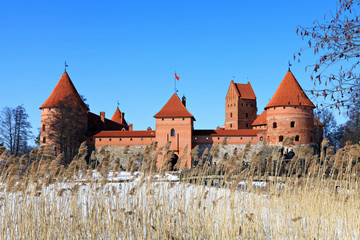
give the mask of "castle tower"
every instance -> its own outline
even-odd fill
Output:
[[[65,110],[60,110],[64,105],[69,106],[76,111],[76,115],[72,118],[76,118],[76,122],[81,124],[74,125],[70,126],[74,131],[81,129],[80,133],[85,137],[87,128],[87,116],[88,108],[79,95],[69,76],[67,72],[65,71],[55,87],[46,101],[40,106],[41,112],[41,122],[40,141],[40,145],[44,145],[54,143],[53,139],[51,136],[53,132],[51,128],[52,124],[55,120],[59,118],[59,113]]]
[[[176,93],[175,93],[158,113],[153,116],[156,118],[156,139],[159,147],[165,146],[167,142],[171,141],[171,145],[169,150],[174,152],[176,158],[180,158],[184,153],[184,157],[181,168],[182,167],[186,166],[191,168],[191,160],[190,153],[192,146],[192,137],[194,116],[187,110],[185,106],[179,98]],[[187,148],[187,152],[185,155],[184,152],[185,148]],[[157,164],[160,165],[161,163]]]
[[[315,106],[309,99],[290,70],[286,74],[272,98],[265,108],[267,124],[267,137],[266,141],[271,144],[280,145],[286,137],[294,137],[294,143],[297,145],[311,143],[315,141],[314,117],[313,110]]]
[[[226,96],[225,109],[225,130],[238,129],[250,129],[252,128],[251,124],[253,123],[257,116],[257,107],[256,96],[254,92],[250,83],[244,84],[235,83],[232,79]]]

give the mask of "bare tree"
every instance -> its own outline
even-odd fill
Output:
[[[345,126],[345,139],[346,141],[350,141],[355,144],[358,144],[360,141],[360,100],[357,100],[355,104],[352,106],[351,107],[349,113],[349,120],[345,123],[344,128]]]
[[[28,115],[23,105],[21,105],[14,108],[6,107],[2,110],[0,118],[0,134],[5,146],[10,150],[10,154],[15,155],[21,155],[28,152],[31,150],[27,142],[32,136],[31,130],[31,125],[28,119]]]
[[[82,142],[86,140],[87,120],[87,111],[81,105],[77,104],[77,100],[69,96],[59,103],[54,109],[54,113],[52,117],[48,121],[47,125],[49,126],[48,137],[51,142],[58,148],[58,152],[63,154],[64,164],[69,164],[74,156],[75,156]]]
[[[308,46],[294,54],[294,60],[297,58],[300,62],[300,57],[304,51],[311,49],[318,57],[315,63],[309,66],[312,72],[311,78],[315,86],[319,85],[310,92],[316,97],[322,97],[331,101],[321,103],[319,107],[324,107],[328,106],[339,110],[339,112],[345,110],[349,115],[349,110],[352,105],[360,95],[360,74],[357,68],[360,62],[360,24],[358,15],[360,0],[338,0],[337,8],[336,12],[324,17],[324,22],[314,21],[314,25],[310,27],[305,27],[299,26],[296,33],[301,35],[302,39],[308,39]]]

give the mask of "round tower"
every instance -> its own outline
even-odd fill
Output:
[[[314,104],[310,101],[290,70],[286,74],[272,98],[265,108],[267,112],[267,134],[266,139],[270,144],[281,145],[286,137],[293,137],[295,145],[306,144],[315,142],[315,134],[313,108],[315,108]]]
[[[87,129],[87,118],[88,108],[81,98],[66,71],[65,71],[50,95],[46,101],[40,106],[41,113],[40,145],[53,144],[58,144],[55,135],[64,135],[68,132],[79,134],[85,138]],[[62,137],[66,139],[66,136]]]

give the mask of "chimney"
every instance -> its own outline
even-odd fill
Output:
[[[100,112],[100,117],[102,122],[105,124],[105,112]]]
[[[129,131],[133,131],[133,124],[129,124]]]
[[[186,97],[184,95],[182,98],[182,102],[185,107],[186,107]]]
[[[125,118],[124,117],[125,113],[123,111],[121,114],[121,124],[124,124],[125,122]]]

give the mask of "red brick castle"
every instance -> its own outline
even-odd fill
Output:
[[[271,145],[281,145],[286,137],[293,137],[296,145],[314,143],[317,139],[317,126],[324,126],[314,116],[313,111],[315,106],[309,99],[290,70],[286,74],[272,98],[265,108],[261,115],[257,115],[257,107],[256,96],[250,83],[242,84],[231,82],[225,100],[225,125],[213,130],[195,130],[193,124],[195,117],[186,109],[186,97],[180,98],[174,93],[161,110],[154,115],[156,122],[156,130],[149,129],[141,131],[134,131],[132,124],[128,124],[125,119],[125,115],[117,107],[111,119],[105,118],[105,113],[101,111],[99,115],[92,113],[80,97],[67,72],[65,71],[49,97],[40,108],[42,112],[41,119],[41,132],[40,137],[41,145],[51,143],[49,137],[49,124],[58,108],[60,102],[69,97],[74,99],[72,104],[79,109],[77,117],[82,120],[81,132],[90,144],[97,148],[104,145],[121,146],[148,145],[156,141],[159,147],[164,146],[170,141],[171,143],[169,151],[173,151],[176,156],[183,156],[186,166],[191,167],[190,150],[198,145],[211,145],[215,143],[222,143],[225,137],[228,144],[239,145],[249,142],[256,144],[260,141],[265,141]],[[188,149],[184,155],[185,148]]]

